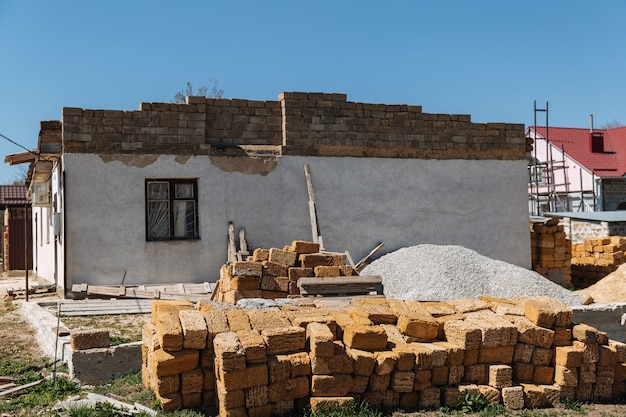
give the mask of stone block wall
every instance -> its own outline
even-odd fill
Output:
[[[572,246],[572,283],[577,288],[585,288],[595,283],[609,274],[613,272],[622,264],[626,261],[626,257],[624,252],[626,249],[626,238],[618,236],[594,238],[583,239],[582,243],[577,244]]]
[[[421,106],[376,104],[349,102],[345,94],[284,92],[280,94],[277,101],[262,101],[189,97],[186,104],[164,103],[141,103],[139,110],[133,111],[64,108],[62,116],[62,140],[64,153],[129,154],[159,154],[192,155],[209,154],[233,147],[250,147],[264,151],[271,146],[276,153],[286,155],[386,157],[441,159],[479,159],[520,160],[525,158],[527,147],[523,124],[493,123],[472,123],[469,115],[439,114],[423,113]]]
[[[571,286],[571,268],[570,264],[571,256],[571,242],[566,239],[566,234],[562,225],[550,225],[539,223],[531,223],[531,247],[532,269],[552,281],[564,286]]]
[[[427,303],[364,297],[339,305],[323,300],[302,299],[273,310],[246,310],[219,303],[203,302],[157,301],[153,302],[152,321],[144,327],[143,384],[154,390],[164,409],[216,406],[220,416],[263,416],[287,414],[324,403],[368,402],[371,407],[411,409],[455,405],[463,392],[481,393],[494,403],[500,403],[511,409],[544,407],[567,397],[583,401],[602,401],[626,393],[626,344],[610,340],[606,334],[590,326],[572,323],[572,310],[557,301],[546,297],[512,300],[490,298]]]

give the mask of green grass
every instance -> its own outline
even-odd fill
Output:
[[[351,404],[339,405],[332,403],[334,404],[319,404],[317,411],[307,410],[305,413],[305,417],[383,417],[383,412],[377,409],[372,408],[367,403]]]

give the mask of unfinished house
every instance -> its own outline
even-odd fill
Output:
[[[37,155],[31,162],[30,184],[37,221],[34,227],[36,272],[68,291],[76,283],[107,285],[217,281],[220,268],[227,260],[228,222],[245,230],[249,247],[280,247],[294,239],[312,239],[310,203],[304,166],[309,165],[319,229],[326,251],[349,252],[356,261],[366,255],[381,241],[386,252],[421,243],[462,245],[490,257],[530,268],[526,178],[526,142],[523,125],[503,123],[473,123],[469,115],[427,114],[418,106],[348,102],[345,94],[281,92],[277,101],[261,101],[189,97],[186,104],[143,103],[134,111],[63,108],[61,122],[43,122]],[[6,156],[10,164],[27,158],[19,154]]]
[[[626,126],[610,129],[595,129],[537,126],[530,126],[526,132],[526,136],[534,141],[534,150],[529,165],[529,209],[532,215],[541,215],[546,212],[589,212],[622,210],[626,208]]]

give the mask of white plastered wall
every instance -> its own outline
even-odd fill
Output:
[[[422,243],[463,245],[487,256],[530,268],[530,250],[527,205],[527,161],[463,160],[435,160],[333,157],[281,157],[262,174],[237,172],[246,169],[247,160],[200,156],[191,157],[155,156],[112,158],[104,159],[94,154],[65,154],[63,160],[65,173],[64,236],[68,289],[75,283],[106,285],[160,283],[215,281],[219,276],[219,269],[226,262],[228,221],[246,229],[248,243],[254,248],[283,247],[295,239],[311,240],[308,198],[303,165],[310,164],[320,227],[326,251],[348,251],[357,262],[380,242],[385,242],[384,252]],[[200,241],[147,242],[145,236],[145,178],[198,178]]]

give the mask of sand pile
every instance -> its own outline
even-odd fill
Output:
[[[385,297],[400,299],[411,299],[425,301],[444,301],[487,296],[511,299],[518,296],[547,296],[555,298],[570,306],[582,304],[585,297],[556,284],[533,271],[504,262],[491,259],[461,246],[452,246],[423,244],[404,248],[385,255],[374,261],[362,271],[360,275],[382,275]]]
[[[626,302],[626,264],[622,264],[618,269],[592,285],[584,289],[575,292],[579,294],[586,294],[592,297],[594,302],[606,304],[611,303]]]

